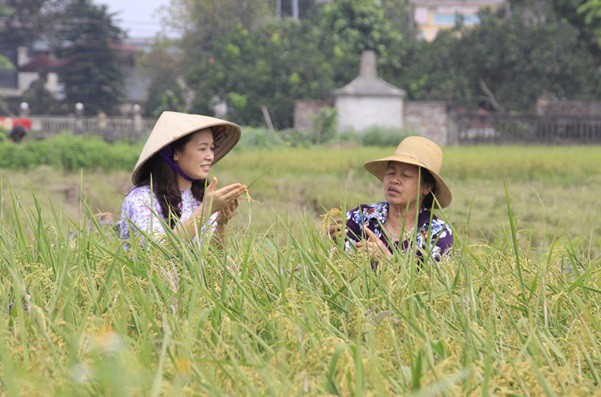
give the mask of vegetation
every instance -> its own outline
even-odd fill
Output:
[[[8,50],[15,51],[17,47],[24,46],[33,49],[33,42],[43,50],[67,62],[59,71],[61,82],[65,84],[65,100],[59,103],[43,88],[48,70],[40,70],[41,81],[29,91],[24,99],[32,101],[30,109],[47,114],[52,112],[61,113],[72,109],[75,103],[83,103],[87,114],[96,114],[100,111],[110,114],[115,113],[123,96],[122,89],[124,81],[123,68],[119,46],[125,34],[116,26],[113,15],[109,13],[106,5],[98,5],[89,0],[6,0],[6,5],[0,8],[0,50]]]
[[[332,102],[332,91],[350,82],[357,74],[361,51],[368,49],[377,53],[379,74],[389,82],[407,91],[409,100],[445,100],[455,102],[470,110],[482,106],[499,111],[532,112],[539,96],[584,100],[601,99],[601,47],[599,43],[599,0],[510,0],[497,11],[483,11],[478,25],[465,26],[459,18],[456,28],[442,34],[432,43],[421,40],[414,24],[411,3],[407,0],[338,0],[330,2],[302,1],[299,22],[287,17],[291,1],[282,1],[284,12],[277,13],[275,2],[259,0],[241,2],[232,0],[173,0],[167,10],[164,22],[182,34],[180,40],[157,39],[154,51],[144,56],[145,73],[153,78],[145,110],[146,115],[156,115],[166,108],[212,115],[216,105],[227,104],[229,119],[244,125],[264,125],[264,107],[268,110],[276,129],[291,128],[295,100],[313,99]],[[41,40],[50,44],[51,51],[72,61],[60,74],[66,85],[67,99],[61,103],[53,102],[39,82],[24,98],[32,102],[31,111],[63,112],[77,102],[83,103],[87,112],[93,114],[100,110],[111,114],[121,98],[123,71],[116,48],[124,36],[105,7],[96,5],[87,0],[8,0],[0,9],[0,50]]]
[[[180,66],[188,89],[180,102],[192,91],[196,97],[189,109],[202,113],[211,112],[214,101],[227,103],[231,118],[245,125],[264,125],[262,106],[268,109],[277,129],[291,127],[295,100],[310,99],[332,100],[333,89],[344,86],[356,76],[361,52],[367,49],[376,51],[380,75],[391,83],[406,90],[409,100],[444,100],[456,102],[469,109],[481,106],[498,111],[517,112],[532,112],[540,96],[587,100],[601,97],[601,76],[598,71],[601,60],[595,29],[595,0],[510,1],[498,11],[483,11],[480,24],[468,26],[459,21],[455,28],[442,34],[432,43],[419,40],[417,31],[412,25],[413,16],[408,1],[338,0],[319,6],[309,5],[311,18],[298,20],[269,18],[256,2],[248,2],[247,20],[240,16],[241,9],[232,9],[228,2],[220,3],[202,0],[174,2],[170,18],[172,25],[181,18],[183,8],[191,15],[201,10],[210,9],[203,17],[186,24],[185,39],[175,43],[184,55]],[[220,34],[212,35],[205,18],[212,15],[221,16],[215,28]],[[171,96],[181,90],[171,88],[165,93]],[[195,38],[208,36],[203,45]]]
[[[332,149],[317,147],[262,150],[240,148],[215,168],[221,184],[239,180],[248,183],[267,171],[251,188],[251,196],[263,204],[243,202],[225,254],[199,247],[185,248],[181,242],[124,252],[113,226],[98,224],[95,211],[120,208],[120,194],[129,189],[129,171],[65,173],[47,167],[26,172],[2,171],[0,299],[0,394],[65,395],[99,394],[124,395],[222,394],[459,395],[475,394],[592,395],[599,388],[601,355],[600,302],[601,219],[594,200],[599,194],[601,169],[593,147],[545,148],[502,147],[446,148],[443,174],[456,195],[447,215],[455,227],[456,251],[449,261],[418,267],[409,256],[374,271],[368,258],[349,256],[321,235],[319,215],[331,207],[378,200],[379,183],[360,168],[365,160],[389,154],[389,148]]]
[[[123,37],[123,32],[115,25],[112,15],[108,13],[108,7],[104,5],[98,6],[90,0],[74,0],[65,8],[63,25],[60,31],[60,37],[68,43],[61,52],[63,57],[69,59],[67,66],[63,69],[62,78],[65,83],[66,102],[70,105],[80,103],[85,104],[85,113],[94,115],[101,111],[111,114],[116,113],[120,101],[123,96],[122,88],[124,81],[124,76],[121,64],[123,60],[117,48]]]

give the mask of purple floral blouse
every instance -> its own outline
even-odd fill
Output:
[[[397,241],[393,243],[396,248],[405,253],[410,249],[415,251],[417,258],[429,255],[437,261],[449,253],[453,243],[453,237],[452,230],[449,225],[432,214],[430,210],[423,208],[418,215],[417,229],[413,229],[406,235],[410,236],[400,243]],[[347,251],[359,241],[365,238],[362,227],[364,223],[384,243],[392,254],[393,250],[390,244],[391,238],[387,236],[383,228],[388,216],[389,204],[385,201],[366,205],[364,204],[346,213],[346,236],[345,247]]]
[[[166,218],[163,213],[157,197],[151,190],[149,185],[132,188],[125,198],[122,208],[120,228],[120,237],[126,241],[130,239],[132,232],[143,244],[143,238],[138,229],[142,230],[146,234],[158,239],[165,235],[164,224]],[[196,209],[201,205],[201,201],[197,200],[193,195],[191,189],[181,191],[182,198],[180,223],[185,221],[190,218]],[[218,214],[214,213],[205,224],[200,231],[201,243],[211,236],[215,228],[215,222]],[[196,237],[193,241],[199,241]]]

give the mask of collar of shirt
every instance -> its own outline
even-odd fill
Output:
[[[373,222],[377,226],[383,225],[387,220],[389,208],[389,203],[385,201],[384,201],[362,206],[361,210],[363,218],[366,223]],[[430,222],[431,212],[426,208],[421,208],[419,214],[417,223],[419,231],[425,227],[427,228]]]

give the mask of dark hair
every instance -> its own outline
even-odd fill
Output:
[[[181,215],[181,204],[182,200],[181,193],[177,180],[177,172],[161,157],[158,152],[149,159],[140,172],[140,182],[135,186],[150,186],[152,180],[152,186],[153,193],[157,196],[162,212],[171,228],[174,228]],[[191,188],[193,197],[200,201],[203,199],[205,187],[205,180],[194,180]],[[175,141],[169,145],[173,153],[177,151],[183,151],[184,147],[190,140],[193,134],[191,133]]]
[[[422,186],[427,184],[432,186],[431,190],[424,198],[422,202],[422,207],[420,208],[430,209],[433,207],[434,201],[434,192],[436,188],[436,181],[432,175],[426,168],[420,167],[420,173],[421,177],[420,184]]]

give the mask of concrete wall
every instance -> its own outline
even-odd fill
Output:
[[[360,131],[375,127],[394,128],[403,128],[403,102],[402,98],[396,97],[384,97],[368,96],[360,98],[348,96],[339,96],[336,101],[336,105],[338,125],[338,129],[342,131],[349,130]]]
[[[601,116],[601,101],[587,101],[565,100],[549,100],[545,98],[540,98],[537,102],[537,114],[540,116],[573,116],[596,117]]]

